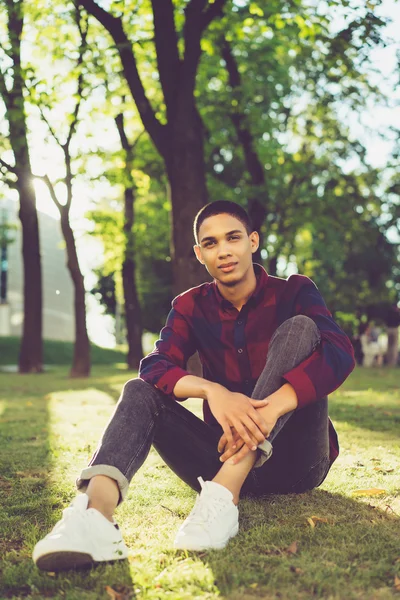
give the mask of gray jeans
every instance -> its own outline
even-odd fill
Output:
[[[132,379],[126,383],[113,415],[105,430],[99,445],[87,468],[83,470],[77,481],[78,490],[85,490],[91,477],[98,475],[107,475],[118,482],[122,500],[126,495],[131,479],[144,462],[153,444],[164,461],[178,476],[195,490],[199,491],[198,477],[208,480],[212,479],[221,467],[217,445],[223,432],[221,426],[207,424],[184,407],[141,379]],[[308,406],[286,414],[279,418],[268,439],[273,445],[273,454],[260,468],[253,468],[243,485],[242,496],[251,495],[257,496],[272,493],[300,493],[320,485],[330,469],[327,398],[323,398]],[[276,391],[284,383],[282,376],[309,356],[320,343],[319,330],[310,318],[299,315],[284,322],[275,332],[271,340],[265,365],[251,396],[256,399],[262,399]]]

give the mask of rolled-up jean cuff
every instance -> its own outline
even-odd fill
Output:
[[[120,493],[120,498],[119,503],[124,500],[128,492],[129,482],[126,477],[122,474],[120,470],[113,466],[109,465],[100,465],[102,464],[88,467],[83,470],[76,481],[76,486],[79,491],[84,492],[86,491],[90,479],[95,476],[100,475],[106,476],[116,481],[118,485]]]
[[[258,468],[260,467],[272,456],[273,450],[272,444],[266,439],[263,443],[258,445],[258,458],[255,464],[254,463],[254,468]]]

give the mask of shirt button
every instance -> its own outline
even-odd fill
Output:
[[[250,383],[248,379],[246,379],[245,382],[246,386],[247,385]]]
[[[239,325],[240,325],[244,322],[241,320],[240,320],[236,323]]]
[[[243,351],[243,349],[241,348],[240,349],[239,347],[238,352],[240,355]]]

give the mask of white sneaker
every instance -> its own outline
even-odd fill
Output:
[[[174,548],[198,551],[212,549],[221,549],[225,547],[229,540],[238,533],[238,509],[233,502],[233,495],[227,488],[215,482],[209,481],[204,482],[200,476],[199,481],[202,489],[191,512],[178,530],[174,543]]]
[[[56,571],[91,565],[98,562],[119,560],[127,558],[128,551],[119,530],[98,511],[91,508],[87,509],[89,498],[85,493],[76,497],[70,506],[64,510],[62,518],[48,535],[36,544],[33,553],[33,560],[40,569],[47,571]]]

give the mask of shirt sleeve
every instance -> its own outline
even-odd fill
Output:
[[[292,385],[296,392],[298,399],[298,409],[316,401],[330,394],[342,384],[354,368],[355,364],[353,347],[349,339],[333,319],[319,291],[313,282],[308,279],[306,284],[301,287],[296,298],[295,307],[295,314],[302,314],[312,319],[319,329],[321,340],[319,345],[309,357],[285,374],[283,378]]]
[[[153,351],[141,360],[139,368],[139,377],[157,388],[174,399],[175,399],[183,402],[184,398],[178,398],[172,393],[177,382],[183,377],[190,374],[186,369],[187,360],[195,353],[196,347],[191,329],[185,317],[176,307],[176,298],[172,304],[172,308],[167,318],[166,324],[160,333],[160,338],[156,341],[155,346]]]

